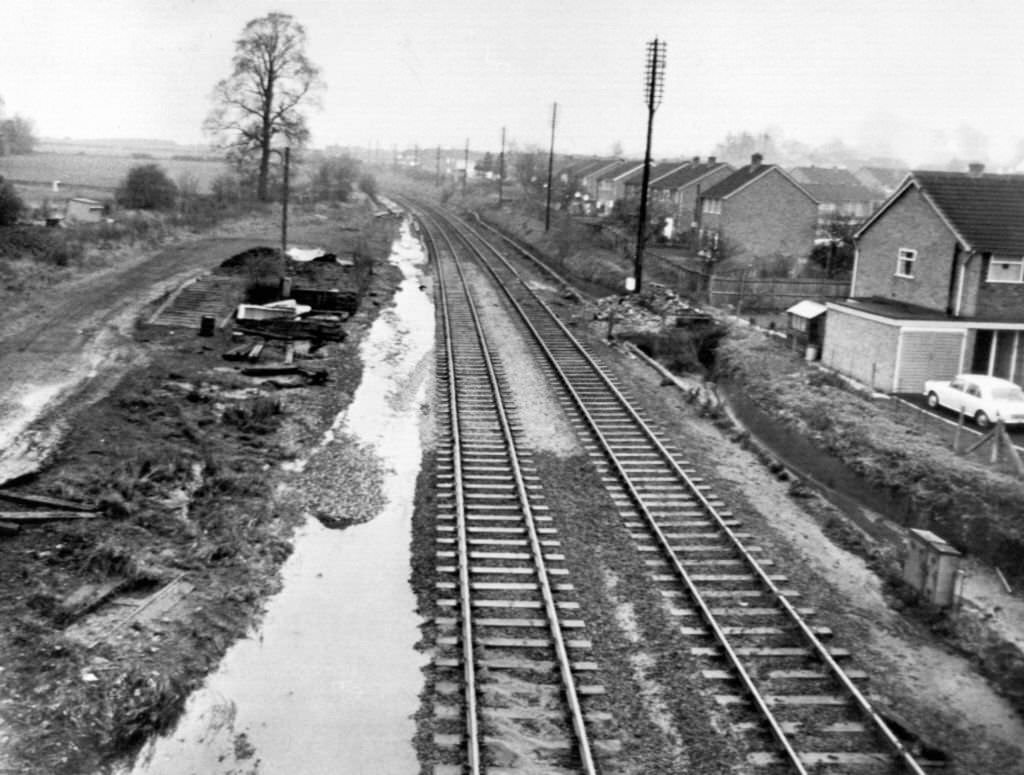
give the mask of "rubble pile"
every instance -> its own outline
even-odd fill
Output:
[[[648,282],[639,294],[609,296],[597,300],[594,319],[600,321],[611,321],[619,332],[655,332],[668,327],[684,326],[696,322],[709,322],[713,317],[701,308],[695,307],[664,284]]]

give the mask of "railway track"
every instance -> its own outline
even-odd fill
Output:
[[[437,274],[439,322],[443,343],[438,360],[440,424],[445,442],[438,453],[437,490],[439,605],[436,667],[462,689],[439,698],[434,709],[440,763],[434,773],[464,772],[497,775],[504,772],[597,773],[599,756],[615,751],[616,743],[607,736],[611,715],[600,707],[603,689],[590,678],[596,669],[560,547],[529,453],[521,438],[498,356],[490,346],[460,264],[459,249],[439,222],[421,215]]]
[[[637,409],[631,397],[571,333],[520,276],[504,253],[523,254],[521,245],[505,245],[500,249],[464,223],[432,210],[431,218],[447,221],[493,276],[535,343],[560,398],[618,510],[628,535],[647,559],[651,584],[657,587],[677,621],[681,646],[702,664],[703,677],[716,688],[715,697],[734,734],[745,740],[749,765],[767,772],[828,773],[923,773],[923,767],[889,722],[871,706],[862,688],[867,675],[854,666],[855,653],[833,644],[830,629],[814,624],[815,611],[799,605],[799,591],[789,588],[787,578],[751,539],[728,508],[694,472],[685,459]]]

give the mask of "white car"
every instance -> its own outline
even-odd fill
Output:
[[[934,408],[941,406],[958,413],[962,410],[965,416],[972,418],[979,427],[986,428],[993,422],[1000,419],[1007,424],[1024,424],[1024,390],[1013,382],[995,377],[983,375],[961,374],[950,380],[930,380],[925,382],[924,389],[928,406]]]

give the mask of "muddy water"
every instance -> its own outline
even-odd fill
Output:
[[[419,425],[431,369],[434,325],[432,302],[420,288],[424,253],[405,225],[390,258],[405,274],[392,308],[381,312],[361,348],[365,374],[350,406],[314,454],[331,455],[331,446],[353,438],[375,458],[383,474],[383,508],[366,522],[332,532],[311,518],[295,537],[295,551],[282,570],[283,590],[271,600],[257,631],[231,648],[204,686],[189,699],[185,715],[174,732],[153,742],[138,757],[131,775],[203,775],[359,773],[416,773],[419,769],[412,742],[424,656],[414,650],[420,622],[409,582],[411,517],[415,482],[421,458]]]
[[[788,468],[817,489],[830,501],[863,529],[878,538],[898,536],[902,533],[895,523],[904,524],[912,522],[904,503],[888,495],[851,470],[840,460],[823,451],[809,440],[778,422],[743,397],[743,391],[736,386],[722,384],[720,388],[731,410],[755,440],[774,454]]]

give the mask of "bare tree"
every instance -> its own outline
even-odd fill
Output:
[[[236,43],[232,74],[215,85],[213,96],[214,106],[204,124],[204,130],[226,149],[228,157],[241,171],[255,167],[258,197],[265,202],[268,196],[268,174],[274,136],[282,136],[289,146],[300,148],[308,141],[310,135],[304,115],[298,111],[300,104],[316,105],[317,91],[323,88],[318,69],[305,54],[306,30],[288,14],[275,12],[248,22]]]

